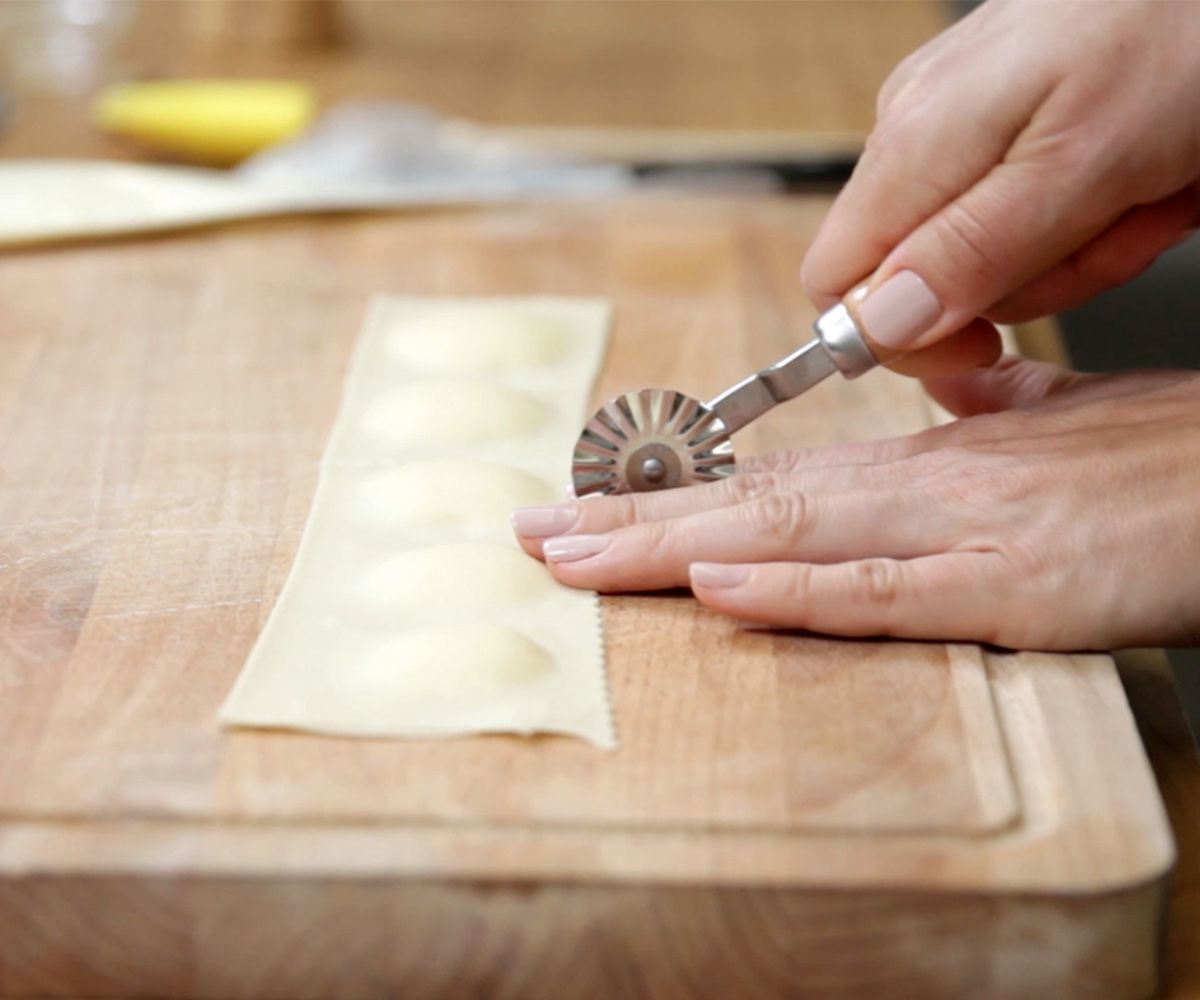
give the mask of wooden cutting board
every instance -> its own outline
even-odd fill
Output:
[[[0,994],[17,996],[354,997],[1141,997],[1153,990],[1173,842],[1111,660],[901,642],[853,642],[746,630],[678,595],[605,598],[610,680],[621,749],[611,755],[566,738],[389,742],[217,730],[214,717],[286,577],[306,515],[348,354],[371,293],[607,295],[615,304],[615,340],[597,397],[653,383],[704,396],[795,346],[813,319],[795,270],[828,202],[812,200],[631,200],[613,204],[264,222],[153,239],[13,254],[0,262]],[[933,419],[916,383],[880,371],[854,383],[833,379],[745,433],[740,452],[916,432]]]

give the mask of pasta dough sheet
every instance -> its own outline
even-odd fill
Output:
[[[223,725],[291,728],[355,736],[441,736],[482,732],[575,734],[605,748],[615,747],[596,594],[566,588],[516,546],[507,517],[512,507],[560,500],[569,477],[570,457],[605,349],[609,311],[602,300],[538,298],[438,300],[381,298],[374,301],[348,373],[342,406],[326,448],[313,506],[287,583],[219,716]]]
[[[20,160],[0,162],[0,246],[165,230],[243,218],[318,211],[347,211],[427,205],[494,202],[532,196],[589,197],[620,192],[629,186],[623,172],[608,166],[559,165],[527,171],[527,176],[514,176],[499,166],[482,172],[426,171],[399,181],[372,181],[361,178],[319,180],[305,174],[252,180],[233,172],[202,168],[80,160]]]

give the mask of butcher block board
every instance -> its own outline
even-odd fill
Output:
[[[646,385],[669,385],[702,397],[794,347],[814,318],[795,275],[827,200],[660,200],[272,222],[10,255],[0,261],[0,986],[6,996],[305,997],[1142,997],[1153,992],[1173,841],[1111,659],[904,642],[856,642],[746,629],[679,594],[604,598],[608,668],[620,749],[612,754],[564,737],[389,741],[217,729],[215,716],[286,578],[305,519],[349,355],[371,295],[577,294],[611,299],[615,337],[595,398]],[[879,371],[854,383],[834,378],[742,435],[740,453],[919,431],[933,419],[917,383]]]

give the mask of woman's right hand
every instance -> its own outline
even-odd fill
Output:
[[[865,330],[882,347],[907,351],[937,342],[981,315],[998,322],[1019,322],[1069,307],[1133,276],[1200,222],[1200,3],[992,0],[901,63],[880,91],[878,120],[854,175],[835,202],[804,262],[801,279],[813,302],[824,309],[869,276],[860,308]]]

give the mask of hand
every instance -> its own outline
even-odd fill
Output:
[[[1194,641],[1200,634],[1200,373],[1168,372],[1085,375],[1010,357],[991,369],[925,381],[928,391],[964,419],[908,437],[751,459],[739,474],[717,484],[517,510],[513,519],[521,544],[565,584],[604,591],[650,590],[690,585],[703,604],[741,619],[834,634],[980,641],[1013,648],[1076,649]]]
[[[813,302],[824,309],[869,275],[860,309],[864,328],[884,348],[909,349],[934,343],[981,315],[998,322],[1018,322],[1069,307],[1133,276],[1200,222],[1200,4],[1133,0],[1119,3],[990,1],[900,64],[880,91],[877,122],[854,174],[836,201],[803,262],[802,281]]]

